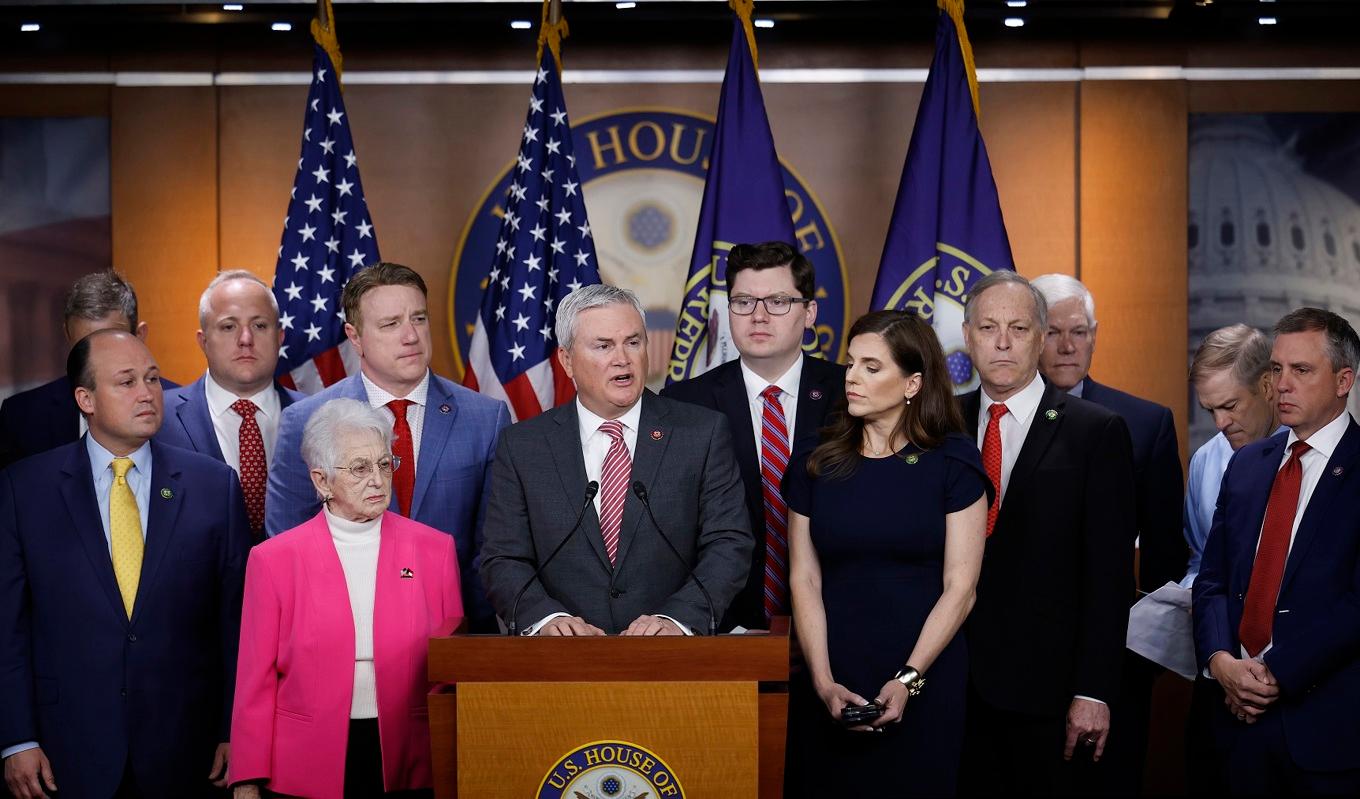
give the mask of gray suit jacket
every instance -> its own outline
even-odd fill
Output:
[[[658,522],[711,594],[718,619],[745,582],[753,546],[742,487],[726,419],[716,412],[644,393],[631,479],[644,483]],[[484,528],[482,575],[490,599],[499,616],[507,621],[515,596],[541,562],[568,534],[584,501],[587,482],[575,401],[504,430],[498,443]],[[516,613],[522,629],[557,611],[578,616],[614,635],[642,614],[663,614],[686,624],[697,633],[707,630],[708,618],[705,599],[655,529],[642,504],[630,489],[625,501],[616,565],[609,564],[593,502],[572,539],[525,594]]]

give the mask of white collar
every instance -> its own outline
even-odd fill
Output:
[[[397,397],[379,386],[371,380],[361,370],[360,375],[371,406],[375,408],[385,406],[389,402],[396,399],[403,399],[408,400],[423,408],[427,403],[430,374],[428,368],[420,382],[405,397]]]
[[[585,407],[578,396],[575,401],[577,410],[580,435],[580,440],[584,444],[607,420],[597,415]],[[641,396],[638,401],[626,412],[616,419],[626,428],[635,432],[639,429],[642,400]]]
[[[1037,373],[1027,386],[1004,401],[1007,411],[1022,424],[1028,424],[1037,410],[1044,394],[1045,384]],[[990,406],[997,403],[988,396],[984,388],[980,391],[981,403],[979,410],[979,420],[986,419]]]
[[[205,397],[212,417],[218,417],[231,411],[232,406],[239,398],[233,393],[221,386],[213,377],[210,370],[204,376]],[[245,399],[249,400],[262,412],[271,417],[277,415],[280,409],[277,391],[271,383],[259,392]]]
[[[773,382],[767,381],[748,366],[744,360],[739,361],[740,368],[749,402],[754,403],[768,386],[773,385],[777,386],[783,394],[790,396],[796,396],[800,383],[804,357],[800,354],[791,367],[781,376]]]
[[[1337,417],[1307,438],[1306,443],[1313,449],[1325,456],[1329,460],[1347,429],[1350,418],[1349,413],[1344,409]],[[1291,428],[1286,443],[1286,450],[1299,440],[1297,435]]]

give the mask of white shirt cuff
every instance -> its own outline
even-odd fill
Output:
[[[1105,701],[1100,700],[1093,697],[1082,695],[1074,695],[1074,699],[1080,699],[1093,702],[1098,703],[1102,705],[1108,705]]]
[[[555,619],[563,617],[570,617],[570,614],[562,612],[556,612],[545,617],[527,629],[520,633],[524,636],[536,636],[545,625]]]
[[[685,636],[693,636],[693,632],[688,626],[669,616],[661,614],[656,614],[657,618],[664,619],[673,623],[682,631]]]
[[[6,759],[18,753],[39,747],[39,743],[35,741],[30,741],[18,744],[0,750],[0,759]]]

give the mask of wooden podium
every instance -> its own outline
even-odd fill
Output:
[[[681,637],[603,637],[575,638],[466,635],[453,632],[455,621],[429,642],[429,677],[437,684],[428,697],[435,795],[441,799],[533,798],[546,782],[560,789],[573,768],[560,769],[564,756],[594,743],[622,741],[651,755],[674,776],[662,775],[653,794],[705,799],[755,796],[772,799],[782,796],[789,671],[789,620],[776,617],[769,634]],[[591,753],[597,761],[627,747],[606,747]],[[677,790],[664,789],[671,779]]]

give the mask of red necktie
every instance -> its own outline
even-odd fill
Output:
[[[988,510],[986,533],[988,537],[992,534],[1001,503],[1002,483],[1002,445],[999,426],[1000,418],[1009,411],[1004,403],[994,403],[989,408],[990,418],[984,436],[981,457],[985,470],[995,489],[995,498]]]
[[[263,530],[267,479],[267,460],[261,431],[255,417],[258,407],[248,399],[237,399],[230,408],[242,418],[239,430],[239,467],[238,472],[245,500],[250,526],[257,539]]]
[[[766,535],[766,554],[764,568],[764,612],[767,620],[787,611],[788,546],[787,541],[787,509],[780,490],[781,482],[787,467],[790,449],[787,426],[782,406],[778,397],[781,389],[773,384],[760,393],[763,401],[760,459]]]
[[[415,460],[412,433],[406,417],[406,409],[414,403],[410,400],[397,399],[386,402],[386,407],[393,413],[394,419],[393,430],[394,434],[393,447],[393,454],[400,459],[401,467],[394,470],[392,474],[393,488],[397,496],[400,511],[403,516],[410,517],[415,480]]]
[[[1297,441],[1292,445],[1290,456],[1275,477],[1270,493],[1239,629],[1239,638],[1250,657],[1255,657],[1272,639],[1273,616],[1287,559],[1293,525],[1301,489],[1302,473],[1301,456],[1311,448],[1307,443]]]
[[[606,552],[611,564],[615,563],[616,559],[624,502],[631,476],[631,459],[624,440],[622,423],[616,420],[605,421],[598,429],[612,439],[602,466],[600,498],[600,526]]]

